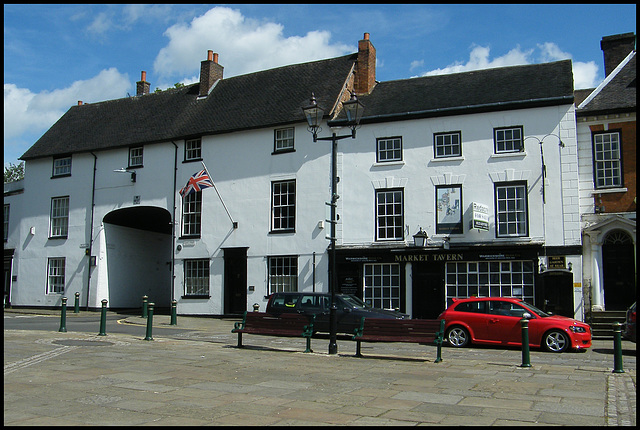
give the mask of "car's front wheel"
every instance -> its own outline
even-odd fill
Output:
[[[446,339],[449,344],[454,347],[463,347],[467,346],[470,342],[470,338],[469,333],[465,328],[458,326],[454,326],[448,330],[446,335]]]
[[[546,333],[543,338],[543,346],[546,350],[551,352],[560,353],[566,351],[570,346],[570,341],[568,337],[564,332],[557,330],[553,330]]]

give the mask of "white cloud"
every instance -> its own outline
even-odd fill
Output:
[[[201,16],[195,18],[188,24],[179,23],[168,28],[165,33],[169,40],[168,44],[160,50],[154,64],[154,71],[164,80],[171,80],[170,76],[191,75],[198,72],[200,62],[206,59],[207,51],[212,50],[219,54],[219,63],[225,67],[224,76],[229,77],[286,65],[339,56],[356,51],[356,47],[330,43],[330,33],[326,31],[312,31],[303,36],[284,37],[282,25],[271,22],[260,21],[244,17],[239,11],[224,7],[214,7]]]
[[[490,47],[474,46],[469,54],[469,61],[465,63],[456,62],[444,68],[432,70],[422,74],[421,76],[429,76],[463,72],[491,68],[557,61],[567,59],[572,59],[571,54],[563,52],[556,44],[549,42],[537,45],[538,54],[534,59],[535,49],[523,50],[518,46],[502,56],[490,59]],[[586,63],[572,61],[574,80],[574,89],[592,88],[598,85],[598,67],[593,61]],[[415,61],[412,64],[412,68],[419,62]]]
[[[92,79],[77,81],[66,88],[36,93],[24,88],[20,88],[14,84],[4,83],[4,140],[5,146],[21,146],[25,152],[24,143],[15,141],[26,133],[41,135],[50,127],[72,106],[77,104],[78,100],[89,103],[124,97],[131,84],[127,75],[119,73],[117,69],[112,68],[102,71]],[[28,142],[27,147],[32,144],[36,142]],[[23,155],[19,153],[15,157]]]

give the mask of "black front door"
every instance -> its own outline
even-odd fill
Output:
[[[224,314],[241,314],[247,310],[247,248],[225,248],[224,253]]]
[[[412,318],[417,319],[436,319],[440,313],[444,311],[445,307],[443,269],[440,263],[435,264],[431,263],[413,263],[412,268],[413,281],[412,284]]]
[[[542,273],[541,276],[542,285],[538,287],[542,289],[542,303],[537,304],[543,311],[552,313],[558,315],[574,318],[575,316],[573,294],[573,274],[565,271],[555,271],[551,270]]]

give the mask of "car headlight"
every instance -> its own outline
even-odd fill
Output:
[[[579,326],[570,326],[569,329],[574,333],[585,333],[586,331],[587,330],[583,327]]]

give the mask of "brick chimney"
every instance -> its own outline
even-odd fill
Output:
[[[358,53],[354,86],[354,90],[357,95],[370,93],[375,85],[375,79],[376,75],[375,71],[376,65],[376,51],[369,39],[369,33],[364,33],[364,39],[358,42]]]
[[[616,35],[608,36],[603,37],[601,41],[601,48],[604,54],[605,76],[607,76],[626,58],[629,53],[635,49],[636,37],[634,33],[625,33]]]
[[[213,53],[213,50],[208,50],[208,59],[201,62],[201,68],[199,92],[199,96],[206,96],[215,82],[223,78],[223,67],[218,64],[218,53]]]
[[[150,89],[150,85],[146,80],[146,71],[142,71],[141,74],[141,80],[137,82],[136,90],[136,96],[139,96],[149,94]]]

